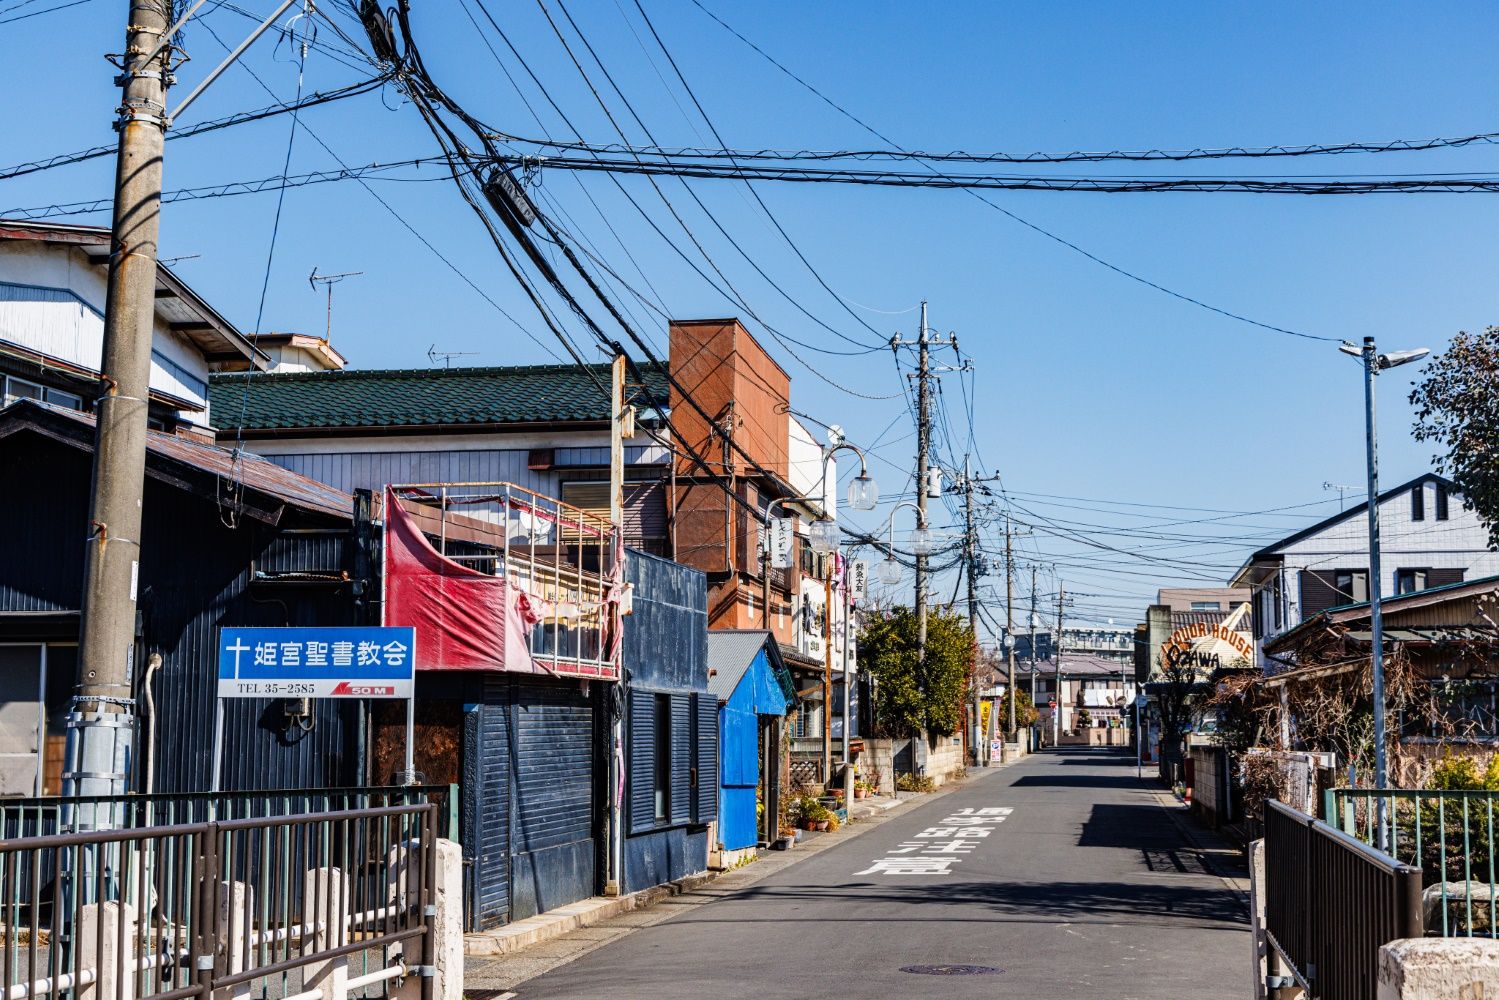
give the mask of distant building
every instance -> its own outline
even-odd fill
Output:
[[[1251,600],[1251,590],[1247,587],[1219,587],[1215,588],[1163,588],[1158,591],[1157,604],[1167,606],[1173,612],[1228,612]]]
[[[1134,632],[1133,628],[1109,626],[1063,628],[1063,654],[1081,654],[1123,662],[1132,661],[1134,648]],[[1036,660],[1050,660],[1054,656],[1053,630],[1036,630],[1035,635]],[[1027,631],[1017,631],[1015,635],[1015,654],[1017,662],[1031,660],[1031,634]]]

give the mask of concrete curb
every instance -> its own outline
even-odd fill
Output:
[[[514,956],[534,946],[633,911],[649,908],[664,900],[698,890],[729,874],[739,876],[735,888],[742,888],[796,864],[825,849],[857,837],[891,817],[965,787],[978,778],[1027,758],[1019,759],[968,771],[964,778],[947,782],[931,793],[909,793],[891,802],[877,804],[838,832],[792,849],[783,859],[779,851],[773,856],[778,863],[766,865],[757,873],[755,864],[694,874],[686,878],[621,897],[593,897],[491,930],[471,933],[464,937],[465,957],[488,958]]]

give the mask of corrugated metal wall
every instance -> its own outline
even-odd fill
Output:
[[[279,535],[277,530],[244,518],[235,529],[226,527],[214,502],[148,478],[140,573],[141,667],[152,651],[163,656],[153,691],[159,715],[155,764],[157,792],[206,789],[211,772],[218,629],[223,626],[336,625],[356,623],[352,588],[347,584],[303,586],[251,585],[251,564],[303,570],[339,570],[353,563],[342,542],[328,535]],[[0,509],[0,612],[77,611],[80,599],[90,462],[88,454],[23,433],[0,442],[0,489],[9,499]],[[281,700],[234,700],[227,704],[222,784],[225,790],[357,784],[358,704],[315,700],[310,729],[289,725]],[[144,713],[144,692],[136,692]]]

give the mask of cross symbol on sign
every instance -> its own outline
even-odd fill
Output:
[[[242,638],[236,637],[235,644],[225,647],[226,650],[234,653],[234,677],[237,679],[239,675],[240,659],[242,653],[249,651],[254,648],[244,643]]]

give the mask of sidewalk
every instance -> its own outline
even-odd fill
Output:
[[[618,898],[595,897],[499,928],[465,936],[465,994],[471,997],[479,989],[497,1000],[518,984],[572,961],[641,928],[665,922],[689,910],[740,891],[839,844],[858,837],[913,808],[970,786],[976,779],[1006,767],[1008,763],[970,771],[965,778],[947,783],[933,793],[897,793],[895,797],[877,796],[851,803],[851,823],[835,833],[807,833],[791,851],[763,851],[753,863],[726,871],[701,873],[685,880]]]

